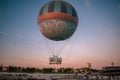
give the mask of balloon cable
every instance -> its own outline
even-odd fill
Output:
[[[64,44],[63,46],[59,51],[57,55],[58,57],[60,55],[62,51],[66,46],[70,39],[67,39]]]
[[[46,45],[47,43],[48,53],[52,53],[53,57],[55,55],[54,52],[54,50],[52,51],[46,38],[44,38],[45,40]]]

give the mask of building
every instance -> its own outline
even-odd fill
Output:
[[[110,79],[108,80],[120,80],[120,66],[106,66],[105,68],[104,66],[100,72],[100,73],[102,76],[106,76]]]

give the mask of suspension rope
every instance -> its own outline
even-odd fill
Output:
[[[52,49],[50,47],[48,42],[46,38],[44,38],[45,40],[46,45],[47,43],[48,53],[52,53],[53,57],[55,54],[54,53],[54,49],[52,52]]]
[[[44,38],[46,45],[47,43],[48,53],[52,54],[50,53],[52,53],[53,56],[59,56],[64,48],[65,48],[67,44],[70,40],[71,39],[67,39],[65,42],[56,55],[55,54],[55,49],[57,42],[55,43],[54,41],[53,47],[53,51],[52,48],[51,49],[50,45],[45,37]]]
[[[57,55],[58,57],[62,51],[66,46],[70,39],[67,39],[65,42],[65,43],[61,49],[59,51]]]

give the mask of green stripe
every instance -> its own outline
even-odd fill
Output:
[[[61,10],[60,11],[61,7],[61,1],[59,0],[55,0],[55,3],[54,12],[60,12]]]
[[[67,5],[67,13],[71,15],[72,15],[72,8],[68,3]]]
[[[44,13],[48,13],[48,11],[49,3],[47,4],[46,4],[43,10],[43,15]]]

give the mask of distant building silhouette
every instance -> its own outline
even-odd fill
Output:
[[[87,63],[87,68],[91,69],[92,67],[91,63]]]
[[[7,72],[8,71],[8,67],[3,66],[3,64],[1,64],[0,68],[1,66],[1,69],[2,72]]]
[[[102,68],[101,73],[102,76],[108,76],[109,78],[109,80],[119,80],[120,74],[120,66],[115,66],[111,65],[113,66],[106,66]]]

